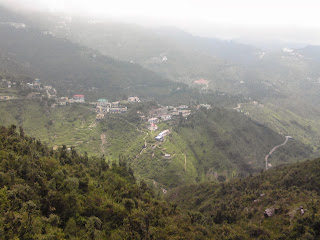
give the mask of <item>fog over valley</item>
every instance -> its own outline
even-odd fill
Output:
[[[94,0],[89,2],[85,0],[72,0],[68,1],[62,0],[1,0],[0,3],[12,9],[23,11],[50,12],[49,13],[86,17],[93,19],[109,20],[129,23],[133,23],[145,26],[174,26],[196,35],[207,37],[216,37],[230,40],[234,39],[241,42],[249,42],[256,43],[278,41],[290,43],[309,44],[320,44],[319,24],[320,20],[318,14],[319,2],[314,0],[300,1],[276,1],[276,0],[260,2],[248,0],[239,2],[235,0],[221,1],[211,1],[205,0],[197,1],[193,0],[183,1],[148,1],[144,0],[132,1],[125,0],[117,1],[108,1]]]
[[[116,1],[88,0],[0,0],[0,239],[147,239],[229,240],[234,239],[319,239],[320,207],[320,21],[318,1],[209,1],[205,0],[173,1],[122,0]]]

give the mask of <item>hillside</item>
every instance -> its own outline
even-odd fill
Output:
[[[55,86],[61,96],[70,96],[74,94],[85,94],[90,101],[100,98],[108,98],[109,100],[124,99],[129,95],[138,95],[143,98],[152,99],[167,105],[177,102],[187,104],[194,99],[202,98],[187,89],[187,94],[181,93],[181,89],[186,89],[186,85],[169,81],[166,78],[180,82],[184,82],[194,87],[224,91],[228,93],[229,98],[232,94],[245,96],[265,104],[271,103],[277,108],[291,111],[289,122],[296,122],[295,116],[306,117],[311,121],[318,122],[320,110],[318,104],[319,96],[317,48],[310,46],[304,49],[283,49],[275,51],[265,51],[261,58],[256,56],[263,51],[246,45],[196,37],[176,29],[150,29],[124,24],[87,21],[83,19],[76,19],[58,18],[50,15],[46,16],[20,16],[1,8],[1,20],[0,31],[3,36],[0,41],[0,71],[2,76],[10,75],[28,76],[32,78],[39,77],[43,82]],[[190,83],[201,78],[209,80],[208,86],[199,86]],[[21,22],[26,22],[26,27],[21,29],[6,23],[10,21]],[[283,131],[293,135],[291,126],[283,125]],[[265,123],[274,130],[278,130],[278,126]],[[251,117],[256,121],[262,122],[254,113]],[[247,64],[239,65],[240,58]],[[267,119],[270,115],[263,115],[262,118]],[[152,72],[146,68],[151,69],[157,73]],[[276,116],[282,112],[275,112]]]
[[[36,99],[32,100],[14,100],[6,102],[0,102],[0,119],[1,125],[8,126],[15,124],[23,127],[25,132],[31,136],[41,140],[42,142],[46,142],[49,146],[54,147],[65,145],[68,147],[75,147],[83,153],[86,152],[92,155],[101,156],[103,148],[101,150],[101,142],[100,138],[101,132],[99,125],[97,126],[95,119],[95,115],[89,109],[74,105],[51,108],[51,103],[47,101],[40,101]]]
[[[320,137],[319,132],[320,126],[318,121],[316,117],[305,116],[301,116],[289,110],[271,103],[263,104],[255,104],[251,102],[242,104],[240,109],[246,112],[249,112],[251,118],[254,119],[260,123],[269,127],[279,134],[289,135],[310,146],[316,151],[316,154],[319,154],[318,144]],[[309,111],[305,109],[301,109],[301,111]]]
[[[57,148],[64,145],[68,148],[75,147],[79,152],[98,157],[104,155],[107,161],[117,162],[121,159],[125,159],[134,171],[137,178],[146,180],[149,184],[166,189],[178,186],[182,184],[209,181],[224,181],[236,177],[241,177],[263,170],[265,165],[264,158],[274,146],[283,142],[285,138],[269,128],[254,122],[242,114],[234,111],[229,111],[217,107],[213,109],[196,111],[186,119],[178,117],[171,121],[160,123],[157,132],[149,131],[146,127],[146,121],[141,121],[137,111],[148,111],[155,103],[142,103],[130,107],[127,114],[117,115],[108,115],[104,121],[97,121],[90,105],[72,105],[51,107],[51,100],[41,100],[36,99],[24,100],[17,99],[13,100],[0,102],[0,124],[10,127],[12,123],[23,127],[25,132],[31,136],[40,139],[51,147]],[[312,154],[312,149],[296,140],[290,140],[288,144],[278,149],[269,160],[272,166],[284,163],[289,163],[306,158]],[[161,131],[169,128],[171,132],[164,142],[157,142],[154,138]],[[171,154],[169,159],[164,158],[164,154]]]
[[[77,44],[91,48],[104,55],[111,56],[116,59],[139,64],[146,68],[155,72],[168,79],[179,82],[190,84],[194,81],[203,78],[209,80],[209,87],[215,90],[227,91],[235,93],[235,90],[242,90],[243,86],[239,83],[246,79],[249,72],[245,67],[231,61],[228,61],[229,57],[220,56],[224,51],[234,56],[241,52],[241,56],[249,56],[245,49],[252,51],[252,58],[255,58],[254,50],[249,47],[234,43],[230,43],[211,39],[199,39],[177,29],[171,30],[146,28],[134,25],[112,22],[105,22],[97,20],[84,19],[49,16],[32,16],[34,26],[41,27],[42,31],[49,32],[55,36],[70,40]],[[219,49],[220,54],[214,54],[213,52]],[[246,90],[251,87],[251,85],[247,85]],[[181,34],[183,38],[179,37]]]
[[[23,23],[22,27],[15,25],[21,23],[13,23],[10,14],[7,19],[5,13],[8,11],[0,7],[0,12],[3,18],[0,27],[0,35],[2,36],[0,40],[0,58],[3,59],[3,65],[0,69],[4,69],[13,75],[19,73],[27,73],[32,77],[40,78],[44,83],[54,86],[59,91],[61,95],[70,95],[79,93],[87,95],[90,100],[96,100],[102,96],[114,99],[131,94],[138,94],[146,98],[163,96],[179,86],[170,81],[163,78],[137,64],[119,61],[107,56],[103,56],[97,52],[73,43],[65,39],[55,37],[34,27]],[[15,68],[9,63],[15,63]],[[28,22],[27,17],[24,22]]]
[[[137,174],[143,178],[151,179],[163,186],[171,188],[186,183],[192,183],[200,181],[224,181],[236,177],[242,177],[251,173],[255,173],[264,169],[265,163],[264,158],[273,147],[283,142],[284,137],[276,133],[269,128],[254,122],[247,117],[235,112],[228,111],[223,109],[216,108],[208,111],[200,111],[189,116],[187,120],[183,120],[180,125],[171,127],[165,124],[161,126],[160,130],[171,128],[171,134],[167,137],[163,143],[150,142],[140,155],[133,160],[131,165]],[[304,159],[312,154],[312,149],[296,140],[291,140],[288,144],[283,147],[278,149],[272,156],[271,162],[273,166],[285,163],[291,163],[295,161]],[[163,158],[165,154],[171,154],[170,159]]]
[[[68,150],[64,147],[54,151],[33,138],[27,137],[22,129],[18,130],[14,125],[8,128],[0,127],[0,233],[6,239],[20,238],[25,239],[137,239],[276,239],[319,239],[320,210],[319,206],[320,200],[319,172],[320,159],[276,168],[255,176],[220,184],[216,183],[207,183],[185,186],[170,191],[167,198],[174,203],[162,201],[155,197],[155,193],[143,182],[137,183],[130,168],[125,161],[110,165],[102,158],[89,158],[85,155],[79,155],[74,149]]]
[[[154,192],[146,186],[144,182],[137,183],[130,168],[126,167],[125,163],[108,165],[103,158],[89,158],[84,155],[79,155],[73,148],[70,152],[65,148],[60,148],[56,151],[52,151],[38,140],[25,136],[23,130],[17,133],[14,124],[9,128],[0,128],[0,231],[2,239],[156,239],[175,239],[179,238],[192,239],[199,237],[199,239],[209,239],[209,234],[203,227],[190,224],[188,217],[169,204],[156,198]]]
[[[159,123],[159,130],[152,132],[145,129],[142,123],[132,122],[136,125],[128,124],[128,119],[110,116],[105,122],[101,122],[102,129],[106,134],[106,138],[109,147],[106,152],[106,158],[115,161],[121,156],[127,160],[139,179],[145,179],[156,187],[166,189],[178,186],[182,184],[209,181],[224,181],[236,177],[242,177],[252,173],[259,172],[265,168],[265,157],[273,147],[283,142],[285,138],[268,128],[253,121],[240,113],[229,111],[219,108],[215,108],[211,110],[200,110],[195,112],[186,119],[177,119],[173,122]],[[270,159],[272,166],[276,166],[280,164],[289,163],[304,159],[312,155],[312,149],[299,141],[293,139],[274,153]],[[154,138],[159,132],[170,128],[170,133],[163,142],[157,142]],[[166,158],[165,154],[169,154],[170,158]]]
[[[319,74],[319,50],[315,45],[299,49],[291,49],[287,48],[271,50],[259,49],[252,46],[210,38],[205,38],[192,35],[175,28],[149,28],[121,23],[97,21],[85,19],[74,19],[38,17],[47,24],[42,24],[42,28],[50,31],[54,34],[71,40],[76,43],[92,48],[105,55],[109,55],[117,59],[135,62],[174,81],[190,84],[194,81],[203,78],[209,81],[208,86],[209,88],[235,94],[241,94],[257,100],[268,102],[272,101],[301,115],[301,108],[292,104],[293,97],[303,109],[313,108],[318,113],[319,109],[316,103],[319,101],[318,94],[319,86],[318,82]],[[305,111],[308,115],[315,116],[312,111]]]
[[[319,173],[320,159],[315,160],[288,166],[281,166],[253,177],[249,177],[239,180],[234,180],[224,184],[209,183],[196,185],[184,186],[170,191],[167,199],[176,203],[182,209],[188,209],[194,223],[200,223],[213,229],[214,235],[213,239],[319,239],[320,209],[319,207],[320,199]]]

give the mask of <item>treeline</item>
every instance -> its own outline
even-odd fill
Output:
[[[154,192],[143,182],[137,183],[130,168],[126,164],[125,160],[121,160],[119,164],[111,164],[106,162],[104,158],[90,158],[85,154],[80,156],[74,148],[68,149],[64,146],[55,151],[42,144],[39,140],[25,136],[23,129],[17,130],[13,124],[10,128],[0,127],[0,233],[1,239],[205,239],[210,238],[209,232],[199,224],[192,224],[189,216],[182,213],[173,205],[157,199]]]

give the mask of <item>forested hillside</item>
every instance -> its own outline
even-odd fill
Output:
[[[319,159],[289,166],[282,166],[255,176],[220,184],[210,183],[187,186],[171,190],[167,198],[174,203],[161,201],[144,182],[137,183],[130,168],[123,160],[118,164],[108,164],[104,158],[91,158],[85,155],[79,155],[74,149],[68,150],[63,146],[56,151],[51,150],[38,140],[25,136],[23,129],[18,129],[13,125],[8,128],[0,127],[0,234],[5,239],[49,239],[217,239],[319,239],[320,212]]]
[[[155,198],[154,192],[142,182],[136,182],[131,169],[127,167],[125,162],[109,165],[104,158],[89,158],[85,155],[80,155],[72,148],[69,152],[64,146],[56,151],[52,151],[38,140],[25,136],[23,129],[17,130],[13,124],[10,128],[0,127],[0,229],[1,239],[182,239],[206,239],[211,235],[202,227],[191,224],[188,216],[177,210],[175,206]]]
[[[148,112],[148,110],[157,104],[153,102],[140,103],[130,107],[128,113],[120,115],[109,115],[104,120],[96,121],[96,116],[90,105],[72,105],[51,107],[52,100],[45,99],[41,101],[37,99],[23,100],[16,99],[0,103],[0,123],[5,126],[10,126],[12,123],[23,127],[26,133],[45,142],[51,147],[57,148],[64,145],[68,148],[73,147],[79,152],[98,157],[104,155],[107,161],[118,163],[120,157],[127,160],[139,179],[144,179],[148,183],[152,185],[156,184],[159,188],[169,189],[180,185],[206,181],[225,181],[235,177],[240,177],[259,172],[265,168],[265,157],[273,147],[283,142],[285,138],[269,128],[255,122],[241,113],[217,107],[209,110],[201,109],[193,112],[187,119],[178,117],[171,121],[160,123],[158,132],[149,131],[146,127],[146,122],[142,121],[136,111]],[[307,158],[313,154],[312,148],[292,138],[285,146],[279,148],[268,161],[274,166],[285,163],[290,163]],[[159,142],[154,139],[159,132],[166,129],[171,129],[170,133],[163,142]],[[170,158],[164,158],[164,154],[170,154]]]
[[[183,209],[188,209],[191,217],[194,223],[201,223],[211,228],[214,233],[214,239],[319,239],[320,233],[320,187],[319,183],[320,177],[320,159],[297,164],[289,166],[283,166],[263,173],[256,176],[232,181],[222,184],[210,183],[212,184],[201,184],[182,187],[171,191],[167,199],[176,203]]]

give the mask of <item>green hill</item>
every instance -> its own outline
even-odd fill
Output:
[[[50,102],[35,100],[14,100],[6,102],[0,102],[0,121],[2,125],[9,126],[11,124],[15,124],[24,128],[26,133],[48,144],[52,147],[65,145],[68,147],[77,147],[82,153],[87,152],[91,155],[101,156],[102,153],[100,135],[101,137],[101,129],[96,123],[95,118],[95,114],[87,108],[75,105],[52,108],[51,109]]]
[[[180,239],[209,239],[208,232],[202,227],[193,226],[189,221],[187,216],[179,211],[173,206],[156,198],[154,192],[146,186],[144,182],[137,183],[130,168],[126,167],[125,163],[108,165],[103,158],[89,158],[84,155],[80,155],[73,149],[69,151],[65,148],[61,148],[56,151],[51,150],[39,141],[25,136],[23,130],[16,134],[14,124],[8,129],[0,127],[0,231],[2,239]]]
[[[269,103],[261,105],[250,103],[241,104],[241,110],[249,113],[250,117],[255,120],[271,128],[275,131],[286,135],[290,135],[309,145],[314,147],[316,149],[318,148],[319,136],[319,131],[320,127],[319,123],[317,119],[309,116],[302,116],[283,107],[280,107],[274,104]]]
[[[319,173],[320,159],[315,160],[288,166],[282,166],[255,176],[233,181],[223,184],[210,183],[186,186],[174,189],[168,194],[168,200],[178,204],[181,209],[187,209],[194,223],[200,223],[210,228],[214,233],[213,239],[319,239],[320,209],[319,207],[320,199]]]
[[[131,169],[123,158],[118,164],[107,164],[104,158],[90,158],[85,155],[79,155],[74,149],[68,150],[64,147],[54,151],[33,138],[27,137],[22,129],[18,130],[14,125],[8,128],[0,127],[0,234],[5,239],[200,239],[319,239],[320,210],[319,206],[320,198],[319,174],[320,159],[286,166],[281,166],[253,177],[233,180],[227,183],[206,183],[184,186],[171,190],[167,195],[167,199],[173,202],[165,202],[155,197],[155,193],[142,181],[137,184]]]
[[[283,142],[285,138],[269,128],[254,122],[242,114],[216,107],[210,110],[202,110],[196,111],[186,119],[178,117],[169,123],[160,123],[158,131],[152,132],[146,129],[146,123],[140,120],[137,111],[147,111],[153,104],[143,103],[129,107],[129,113],[121,115],[109,115],[104,121],[96,122],[95,114],[89,106],[81,105],[57,106],[53,109],[49,100],[16,100],[0,102],[0,124],[8,126],[13,123],[24,128],[25,132],[31,136],[40,139],[52,147],[60,147],[64,145],[75,148],[82,153],[86,152],[91,156],[105,156],[106,160],[112,162],[117,162],[121,159],[125,159],[135,172],[137,178],[144,179],[150,184],[154,184],[159,188],[172,188],[182,184],[216,180],[223,181],[261,171],[265,165],[264,158],[273,147]],[[270,163],[274,166],[285,163],[289,163],[309,157],[312,153],[312,149],[298,140],[290,140],[286,145],[278,149],[270,158]],[[158,142],[153,138],[161,131],[169,128],[172,132],[166,137],[164,142]],[[165,158],[164,154],[171,154],[170,158]]]
[[[151,179],[165,188],[167,187],[171,188],[186,183],[194,183],[198,181],[208,181],[212,180],[223,181],[236,177],[241,177],[253,173],[259,172],[265,168],[265,157],[273,147],[283,142],[285,138],[268,128],[253,121],[249,118],[239,113],[217,108],[210,110],[201,110],[189,116],[187,120],[185,119],[173,126],[169,126],[165,124],[160,125],[160,130],[171,129],[171,133],[162,144],[150,139],[147,146],[139,155],[134,157],[132,161],[131,165],[137,175],[143,178]],[[296,140],[290,140],[286,145],[278,149],[269,160],[270,160],[273,166],[286,163],[291,163],[295,161],[305,159],[313,153],[311,148]],[[170,160],[164,157],[165,154],[171,154]],[[127,155],[129,160],[133,158]]]

